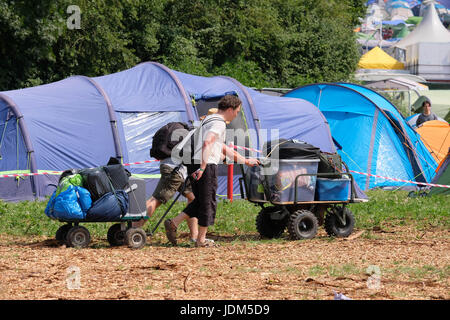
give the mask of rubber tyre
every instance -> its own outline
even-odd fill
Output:
[[[89,244],[91,240],[89,230],[82,226],[74,226],[67,231],[66,241],[66,245],[69,247],[82,248],[86,248]]]
[[[113,246],[121,246],[125,244],[125,231],[121,231],[121,224],[113,224],[108,230],[107,235],[107,239],[110,245]]]
[[[355,223],[355,218],[353,214],[349,209],[345,208],[341,208],[338,213],[340,214],[344,212],[345,225],[342,224],[341,220],[337,217],[335,213],[333,212],[328,213],[325,218],[325,223],[324,227],[328,235],[333,237],[344,238],[349,236],[353,231]]]
[[[282,209],[272,206],[268,207],[262,209],[257,216],[256,221],[256,228],[260,235],[264,238],[269,238],[269,239],[282,237],[281,236],[286,228],[289,217],[288,215],[280,220],[275,220],[271,218],[271,213],[278,211]]]
[[[58,228],[55,235],[55,239],[58,241],[64,242],[66,238],[68,231],[73,227],[69,224],[65,224]]]
[[[146,234],[144,230],[140,228],[129,228],[125,233],[125,244],[132,249],[139,249],[146,245]]]
[[[291,239],[296,240],[312,239],[316,236],[318,229],[318,220],[316,216],[311,212],[307,210],[299,210],[294,212],[289,216],[288,229],[289,234]]]

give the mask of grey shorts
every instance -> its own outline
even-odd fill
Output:
[[[192,189],[190,183],[187,184],[185,189],[183,191],[184,184],[184,180],[181,174],[169,166],[162,164],[160,168],[161,177],[156,188],[155,189],[152,196],[162,203],[165,204],[174,196],[176,192],[181,192],[185,197],[188,193],[192,193]]]

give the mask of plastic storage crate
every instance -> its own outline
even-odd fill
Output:
[[[314,201],[315,193],[316,177],[319,159],[281,159],[277,160],[272,160],[272,169],[279,168],[273,175],[266,175],[268,196],[271,203],[279,204],[297,202],[305,202]],[[297,191],[294,189],[297,183]]]
[[[316,190],[315,201],[346,201],[350,198],[351,180],[347,178],[336,179],[332,179],[322,178],[318,177],[316,184]]]

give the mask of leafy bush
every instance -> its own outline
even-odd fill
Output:
[[[358,18],[364,15],[364,0],[359,0],[273,0],[244,1],[204,0],[194,2],[187,0],[137,0],[133,1],[105,0],[92,1],[80,0],[75,3],[81,10],[80,29],[69,29],[66,24],[70,15],[66,10],[74,2],[70,0],[41,0],[38,5],[30,6],[26,0],[5,0],[0,3],[0,73],[0,91],[26,87],[57,81],[73,75],[99,76],[124,70],[144,61],[158,61],[178,71],[206,76],[217,75],[232,76],[247,86],[262,87],[295,87],[301,84],[312,82],[346,80],[355,69],[359,55],[352,30]]]

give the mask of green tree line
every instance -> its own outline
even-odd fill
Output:
[[[162,0],[0,0],[0,91],[28,87],[57,81],[73,75],[99,76],[124,70],[144,61],[156,61],[178,71],[204,76],[221,75],[233,77],[245,85],[256,87],[295,87],[306,83],[326,81],[339,81],[348,79],[355,69],[359,56],[353,30],[365,11],[363,0]],[[73,12],[68,10],[69,5],[76,5],[80,10],[79,29],[68,25],[73,17]]]

